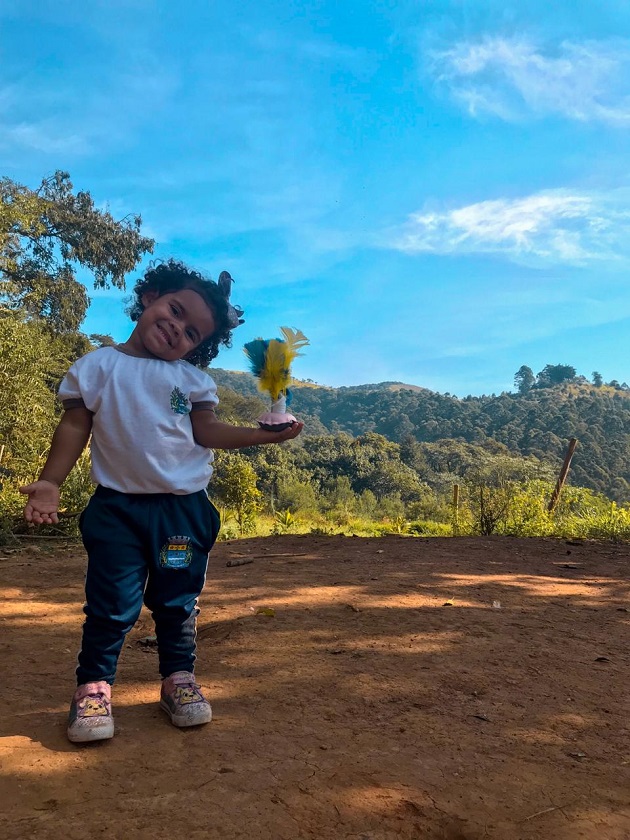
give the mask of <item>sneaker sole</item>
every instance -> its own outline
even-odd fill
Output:
[[[203,720],[195,720],[188,717],[180,717],[173,713],[166,702],[160,699],[160,707],[169,717],[173,725],[179,728],[185,728],[203,725],[211,722],[212,718],[212,713],[210,708],[207,719]]]
[[[104,727],[88,728],[82,731],[76,732],[72,732],[68,728],[67,733],[68,740],[73,743],[89,743],[102,740],[107,740],[113,738],[114,734],[114,726],[112,721],[111,726]]]

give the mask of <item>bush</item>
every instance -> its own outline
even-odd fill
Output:
[[[296,526],[296,519],[289,509],[286,509],[281,511],[277,511],[274,518],[275,519],[272,534],[277,535],[285,533],[292,529]]]
[[[453,536],[453,531],[451,524],[447,523],[431,521],[417,521],[409,523],[408,531],[411,535],[418,536]]]
[[[316,512],[319,508],[319,503],[316,491],[312,484],[296,479],[288,478],[279,481],[277,489],[277,497],[276,501],[278,509],[283,510],[287,510],[294,514],[298,512]]]

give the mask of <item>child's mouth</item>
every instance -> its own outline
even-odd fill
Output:
[[[170,337],[166,331],[158,324],[157,326],[159,333],[161,336],[165,344],[166,343],[169,347],[173,347],[171,342]]]

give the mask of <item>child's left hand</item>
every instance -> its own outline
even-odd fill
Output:
[[[299,421],[295,421],[288,427],[279,432],[269,431],[269,435],[272,436],[272,442],[280,442],[296,438],[300,434],[304,427],[304,423]]]
[[[192,411],[190,415],[195,442],[209,449],[237,449],[266,444],[275,444],[296,438],[302,431],[304,427],[304,422],[296,421],[288,427],[276,432],[256,427],[235,426],[218,420],[213,410]]]

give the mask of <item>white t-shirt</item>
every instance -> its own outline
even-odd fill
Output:
[[[92,478],[98,484],[124,493],[155,493],[190,494],[206,488],[212,474],[213,452],[194,442],[190,410],[213,409],[218,403],[215,383],[209,375],[183,360],[171,361],[131,356],[118,347],[104,347],[89,353],[74,363],[61,383],[59,394],[65,409],[84,405],[93,415],[91,446]]]

